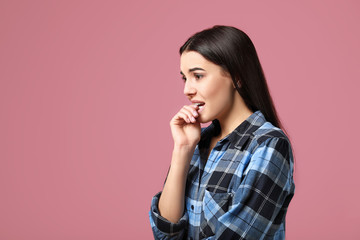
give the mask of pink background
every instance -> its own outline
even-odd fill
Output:
[[[183,94],[183,83],[180,77],[178,49],[191,34],[216,24],[233,25],[247,32],[256,46],[275,104],[293,143],[296,160],[296,193],[287,214],[287,239],[353,239],[360,234],[359,155],[359,109],[360,5],[358,1],[324,1],[318,0],[288,1],[210,1],[33,1],[0,0],[0,240],[87,239],[153,239],[148,216],[152,196],[161,189],[170,162],[172,141],[169,125],[170,119],[187,100]]]

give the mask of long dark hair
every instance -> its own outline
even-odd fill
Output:
[[[276,110],[269,92],[265,77],[253,43],[247,35],[242,31],[234,27],[217,25],[211,28],[206,29],[191,36],[180,49],[180,55],[185,51],[195,51],[199,53],[208,60],[222,67],[224,71],[228,72],[231,76],[234,84],[238,92],[249,109],[254,112],[260,110],[264,115],[267,121],[271,122],[276,127],[283,129],[282,125],[277,115]]]

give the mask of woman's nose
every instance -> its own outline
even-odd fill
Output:
[[[184,90],[184,94],[187,96],[192,95],[196,93],[196,89],[194,87],[190,82],[190,80],[187,80],[185,83]]]

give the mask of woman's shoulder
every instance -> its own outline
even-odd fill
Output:
[[[290,141],[289,140],[286,134],[283,130],[279,128],[274,126],[273,124],[269,122],[266,122],[259,127],[253,134],[256,139],[259,143],[261,143],[269,139],[274,138],[278,139],[282,139],[286,141]]]
[[[248,142],[248,146],[250,147],[249,151],[255,147],[260,145],[266,142],[273,141],[277,141],[277,140],[286,142],[290,143],[290,142],[285,132],[281,129],[275,126],[267,120],[260,110],[255,112],[236,129],[234,136],[237,137],[232,141],[236,142],[235,146],[244,149],[242,142]]]
[[[292,148],[291,143],[286,133],[282,129],[275,126],[271,123],[265,120],[252,134],[252,140],[249,147],[249,151],[253,153],[256,151],[261,150],[272,148],[278,151],[285,151],[291,154],[292,152]]]
[[[256,152],[262,156],[265,154],[266,156],[270,153],[274,153],[278,160],[281,162],[286,161],[289,165],[289,169],[293,169],[293,150],[289,139],[285,132],[281,129],[272,125],[270,122],[266,122],[261,126],[253,133],[254,137],[251,148],[251,154],[255,154]],[[274,159],[271,161],[275,161]]]

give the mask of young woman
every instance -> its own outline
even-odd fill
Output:
[[[191,103],[182,107],[169,122],[174,142],[171,165],[162,191],[154,196],[149,215],[155,239],[285,239],[285,217],[288,206],[294,194],[293,167],[293,157],[290,142],[282,130],[266,82],[255,48],[247,35],[237,28],[226,26],[215,26],[191,36],[180,49],[180,61],[181,75],[185,82],[184,93]],[[200,123],[204,123],[213,121],[207,128],[201,128]]]

